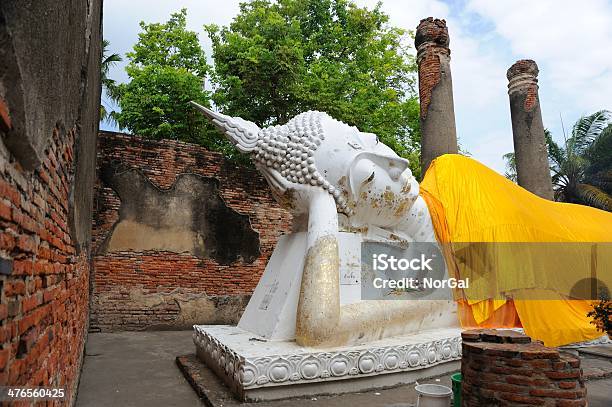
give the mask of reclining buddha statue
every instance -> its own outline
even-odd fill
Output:
[[[460,155],[445,155],[434,160],[420,185],[410,171],[408,163],[371,133],[362,132],[321,112],[311,111],[298,115],[285,124],[261,129],[252,122],[218,113],[193,103],[241,152],[248,153],[268,183],[275,199],[293,214],[293,232],[305,235],[304,251],[294,263],[300,265],[298,303],[291,316],[292,334],[300,346],[350,345],[424,330],[458,326],[521,327],[530,335],[552,346],[593,339],[601,335],[586,317],[591,301],[571,299],[568,295],[567,282],[554,278],[560,263],[553,258],[545,266],[534,261],[522,269],[484,255],[475,273],[457,261],[456,250],[459,242],[604,242],[612,240],[612,214],[588,207],[552,202],[537,197],[474,160]],[[448,291],[424,301],[402,301],[374,300],[342,301],[341,270],[351,249],[344,239],[355,237],[362,241],[434,242],[442,247],[449,275],[494,281],[493,294],[470,296],[467,290]],[[610,264],[600,264],[600,279],[609,280],[612,258]],[[514,260],[524,260],[524,254],[517,252]]]

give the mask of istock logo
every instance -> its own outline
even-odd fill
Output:
[[[414,258],[410,259],[406,258],[396,258],[395,256],[384,253],[382,254],[373,254],[373,269],[377,271],[395,270],[396,271],[406,271],[410,270],[419,271],[433,271],[430,263],[435,259],[431,258],[427,258],[425,254],[421,253],[419,258]]]
[[[370,242],[363,242],[361,248],[361,300],[427,300],[452,299],[450,288],[459,287],[464,287],[463,282],[459,282],[447,275],[444,258],[438,245],[430,242],[413,242],[403,245],[392,243]]]

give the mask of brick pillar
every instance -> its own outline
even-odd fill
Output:
[[[456,133],[450,64],[449,36],[445,20],[435,19],[430,17],[421,21],[416,30],[415,43],[419,76],[420,120],[422,137],[421,142],[421,167],[424,174],[432,160],[441,155],[449,153],[457,153],[458,149]]]
[[[539,71],[536,63],[532,60],[519,60],[508,69],[507,73],[510,104],[518,184],[533,193],[543,198],[553,200],[552,184],[540,107],[538,92],[537,76]]]
[[[530,337],[513,331],[505,330],[471,330],[462,332],[462,407],[471,407],[511,405],[574,406],[587,406],[586,389],[580,367],[580,359],[568,353],[560,353],[557,349],[545,347],[540,341],[532,342]]]

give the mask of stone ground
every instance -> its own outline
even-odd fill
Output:
[[[149,332],[89,333],[76,407],[119,406],[151,406],[204,406],[177,366],[175,360],[177,356],[194,353],[191,331],[159,331]],[[331,407],[369,407],[373,406],[404,407],[412,406],[417,402],[413,384],[389,389],[361,393],[264,403],[240,403],[223,395],[223,387],[218,383],[212,383],[211,389],[216,398],[211,399],[213,406],[292,407],[320,406]],[[590,372],[596,379],[587,381],[589,407],[609,407],[612,402],[612,346],[603,346],[594,349],[594,354],[583,354],[582,366],[586,374]],[[440,378],[426,381],[450,386],[449,374]]]
[[[120,407],[147,406],[152,407],[173,406],[182,407],[203,406],[196,394],[175,364],[177,354],[193,352],[194,346],[191,337],[191,331],[158,331],[147,332],[90,333],[87,341],[83,368],[79,385],[76,407],[98,407],[107,406]]]

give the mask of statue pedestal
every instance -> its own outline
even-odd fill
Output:
[[[195,325],[194,337],[198,358],[222,378],[238,398],[244,401],[272,400],[293,397],[345,393],[412,383],[420,379],[439,375],[460,369],[461,349],[460,328],[439,329],[421,332],[417,334],[387,338],[361,345],[326,348],[312,348],[299,346],[293,341],[270,341],[235,326],[213,325]]]

